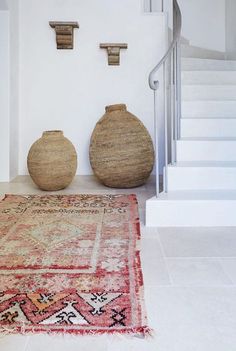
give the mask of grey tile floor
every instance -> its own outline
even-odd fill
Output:
[[[107,193],[135,193],[138,197],[141,222],[142,238],[141,254],[145,287],[145,296],[149,325],[156,331],[153,339],[143,340],[138,338],[113,336],[82,337],[74,336],[53,336],[43,335],[23,336],[19,335],[0,337],[0,351],[41,351],[54,349],[58,351],[66,350],[75,351],[81,350],[114,351],[236,351],[236,228],[146,228],[144,224],[145,206],[146,199],[154,196],[154,183],[152,179],[144,186],[139,188],[126,190],[109,189],[101,185],[91,176],[78,176],[68,188],[59,192],[64,194],[81,193],[92,193],[96,194]],[[6,193],[25,194],[43,193],[37,189],[28,176],[20,176],[10,183],[0,183],[0,196]]]

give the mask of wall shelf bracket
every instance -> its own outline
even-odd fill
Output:
[[[73,44],[74,28],[79,28],[79,24],[76,22],[49,22],[49,25],[53,28],[55,29],[56,37],[57,49],[73,49]]]
[[[120,49],[127,49],[128,47],[129,46],[125,43],[101,43],[100,46],[100,48],[105,49],[107,50],[108,58],[108,65],[120,65]]]

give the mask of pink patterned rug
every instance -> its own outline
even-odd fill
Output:
[[[15,333],[34,333],[38,332],[88,334],[110,333],[149,334],[150,331],[146,324],[146,318],[143,306],[143,283],[139,252],[140,230],[137,207],[137,201],[135,195],[60,195],[32,196],[6,195],[0,204],[0,332]]]

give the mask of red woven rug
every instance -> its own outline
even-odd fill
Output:
[[[107,195],[103,196],[87,195],[62,195],[30,196],[6,195],[0,204],[0,331],[12,333],[30,333],[34,332],[87,334],[110,333],[127,333],[144,335],[149,333],[143,308],[143,281],[140,263],[139,248],[140,230],[136,197],[132,195]]]

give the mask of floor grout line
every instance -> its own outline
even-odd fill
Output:
[[[236,259],[236,256],[165,256],[166,259],[184,260],[186,259],[186,260],[203,259],[210,260],[216,259],[214,260],[222,259],[226,259],[224,260],[231,259]]]
[[[231,281],[233,285],[235,284],[231,277],[231,276],[226,270],[223,265],[221,261],[221,258],[218,258],[218,261],[223,271],[227,278]]]
[[[30,340],[30,336],[27,336],[27,338],[26,342],[24,346],[24,351],[27,351],[28,345]],[[29,350],[28,349],[28,351],[29,351]]]
[[[184,285],[179,284],[165,285],[164,284],[160,285],[149,285],[145,284],[145,290],[149,289],[148,288],[152,289],[165,288],[173,289],[177,288],[179,289],[183,288],[185,289],[200,288],[204,289],[215,288],[219,289],[222,288],[236,288],[236,284],[234,283],[232,284],[226,284],[218,285],[220,284],[213,285],[215,284],[204,285],[198,284],[200,285],[193,285],[195,284],[188,285],[184,284]]]
[[[164,247],[163,247],[159,233],[157,235],[157,239],[159,243],[161,252],[163,257],[163,262],[166,269],[166,272],[170,282],[171,286],[173,286],[174,282],[172,277],[171,274],[170,270],[166,261],[166,257]]]

